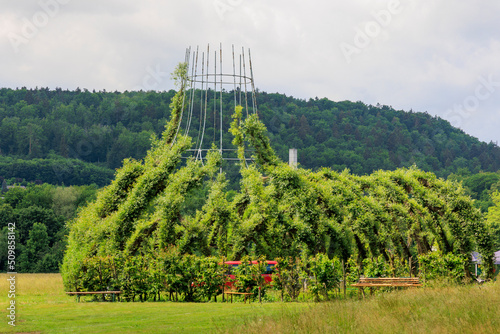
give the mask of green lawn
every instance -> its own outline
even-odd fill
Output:
[[[38,333],[206,333],[214,332],[231,333],[385,333],[500,333],[500,282],[468,286],[412,289],[390,293],[381,293],[361,301],[355,298],[324,303],[233,303],[183,303],[163,302],[129,303],[93,302],[89,301],[77,303],[75,297],[67,296],[63,291],[61,276],[57,274],[23,274],[16,277],[16,327],[9,326],[7,322],[8,289],[6,275],[2,273],[0,277],[1,333],[27,332]]]
[[[266,303],[260,304],[254,303],[193,303],[153,302],[138,303],[84,302],[77,303],[75,297],[67,296],[63,290],[61,276],[57,274],[18,274],[16,282],[16,327],[8,326],[7,309],[9,300],[6,275],[2,273],[0,284],[1,294],[0,298],[2,319],[0,326],[0,332],[83,333],[202,333],[224,331],[228,328],[248,322],[257,317],[267,315],[278,315],[284,312],[295,312],[308,304],[296,303]]]

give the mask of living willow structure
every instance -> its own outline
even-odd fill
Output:
[[[138,263],[151,260],[151,254],[166,252],[174,246],[179,253],[237,260],[246,255],[265,256],[268,260],[280,257],[297,257],[322,253],[346,260],[352,256],[360,265],[365,258],[383,257],[388,264],[411,258],[416,262],[419,255],[438,249],[444,254],[449,253],[468,255],[476,249],[483,255],[483,265],[488,276],[492,275],[493,244],[481,214],[459,184],[444,180],[414,167],[392,171],[379,171],[367,176],[355,176],[346,171],[340,173],[326,168],[314,171],[291,167],[276,156],[266,135],[266,128],[255,113],[242,121],[242,107],[235,108],[230,131],[240,159],[241,186],[239,192],[229,200],[224,173],[220,173],[221,155],[217,150],[210,151],[204,161],[191,159],[183,162],[180,156],[192,146],[191,138],[179,132],[179,121],[185,87],[186,66],[182,63],[174,74],[180,83],[179,90],[171,104],[171,117],[161,138],[152,140],[152,147],[143,161],[125,160],[112,183],[100,191],[96,200],[83,209],[71,224],[66,254],[61,268],[66,290],[78,289],[83,276],[88,275],[88,263],[93,259],[102,259],[101,263],[133,259]],[[190,216],[181,213],[190,192],[205,185],[209,186],[209,194],[200,210]],[[124,266],[112,265],[108,269],[117,278]],[[254,163],[248,164],[245,158],[251,147]],[[99,288],[86,285],[83,289],[95,290]],[[417,274],[417,265],[412,265],[413,274]],[[93,275],[103,275],[99,268]],[[139,271],[137,275],[150,275]]]

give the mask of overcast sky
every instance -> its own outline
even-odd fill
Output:
[[[326,97],[335,101],[349,100],[390,105],[397,109],[423,111],[442,117],[480,140],[497,142],[500,138],[500,0],[461,1],[453,0],[352,0],[348,1],[240,0],[188,0],[170,1],[148,0],[51,0],[29,1],[0,0],[0,87],[42,87],[118,91],[141,89],[168,90],[174,88],[169,74],[178,62],[183,61],[186,47],[199,45],[203,50],[208,43],[217,47],[221,42],[225,53],[230,51],[232,46],[251,48],[255,83],[259,90],[282,93],[303,99]]]

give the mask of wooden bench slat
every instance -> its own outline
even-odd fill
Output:
[[[379,281],[375,280],[359,280],[360,283],[385,283],[389,284],[394,283],[420,283],[420,281],[416,281],[400,280],[383,280]]]
[[[115,299],[115,295],[118,295],[122,293],[121,291],[74,291],[70,292],[65,292],[69,295],[76,295],[78,302],[80,301],[80,296],[84,295],[101,294],[111,294],[112,296],[112,300],[114,303]]]
[[[375,281],[379,282],[380,281],[419,281],[419,279],[417,278],[361,278],[358,280],[363,281]]]
[[[419,278],[417,277],[362,277],[359,279],[366,279],[383,280],[419,280]]]
[[[357,284],[353,284],[350,286],[357,287],[409,287],[422,286],[422,284],[415,284],[395,283],[355,283]]]
[[[419,284],[420,282],[419,278],[359,278],[359,283],[367,283],[382,284],[380,283],[389,284],[401,283],[412,284]]]
[[[68,294],[73,295],[77,295],[82,294],[80,295],[89,294],[119,294],[122,292],[120,291],[82,291],[80,292],[65,292]]]
[[[224,294],[231,295],[231,304],[233,301],[233,295],[243,295],[244,297],[244,303],[246,303],[247,297],[253,295],[253,293],[244,292],[228,291],[223,291]]]
[[[422,284],[416,284],[398,283],[394,283],[390,284],[386,283],[358,283],[351,285],[356,287],[365,286],[363,287],[376,286],[382,286],[380,287],[389,286],[410,286],[408,287],[415,286],[422,286]]]
[[[386,287],[406,287],[404,288],[418,287],[422,286],[418,277],[403,277],[367,278],[364,277],[359,279],[359,282],[351,285],[351,286],[359,288],[360,293],[362,292],[364,296],[364,288],[369,287],[369,288]],[[370,289],[371,294],[373,289]]]

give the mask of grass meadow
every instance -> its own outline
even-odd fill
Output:
[[[267,317],[249,321],[240,327],[241,331],[248,333],[385,333],[500,333],[500,281],[496,282],[481,285],[408,289],[390,293],[382,293],[370,298],[360,301],[353,299],[343,300],[327,303],[320,303],[301,312],[285,312],[277,316]]]
[[[77,304],[75,297],[67,296],[64,292],[60,274],[18,274],[16,281],[16,327],[8,326],[7,309],[9,303],[7,275],[3,273],[0,277],[1,333],[124,333],[308,333],[500,333],[500,282],[477,286],[424,288],[380,294],[363,300],[351,299],[319,303],[262,303],[184,303],[162,302],[128,303],[92,302],[90,297]]]
[[[289,312],[293,313],[308,305],[301,303],[286,304],[278,303],[249,303],[245,304],[241,302],[229,303],[213,302],[209,303],[137,302],[133,303],[119,302],[91,302],[92,297],[84,297],[79,304],[74,296],[68,296],[64,293],[61,274],[18,274],[16,281],[16,327],[8,326],[7,309],[9,301],[7,275],[0,274],[0,302],[1,312],[0,333],[32,332],[37,333],[192,333],[223,332],[228,328],[248,322],[250,318],[262,316],[266,314],[277,315],[283,312]]]

